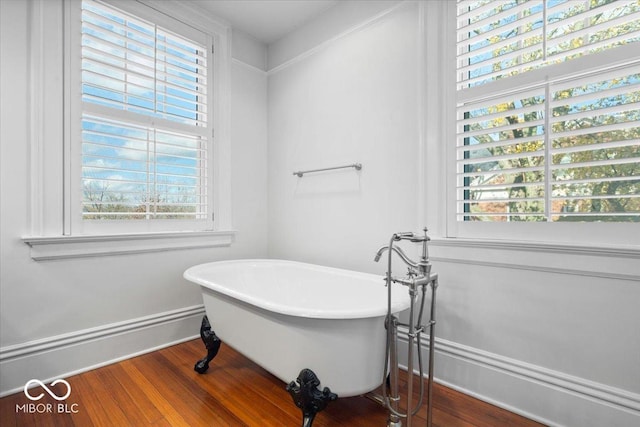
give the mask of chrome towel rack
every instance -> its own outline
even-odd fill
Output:
[[[362,164],[360,163],[355,163],[347,165],[317,169],[293,172],[293,175],[297,175],[298,177],[302,177],[303,175],[307,173],[320,172],[324,171],[340,169],[349,168],[354,168],[357,170],[361,170],[362,168]]]

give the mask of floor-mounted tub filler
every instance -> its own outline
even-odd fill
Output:
[[[415,273],[404,279],[395,279],[389,273],[384,279],[375,275],[284,260],[236,260],[206,263],[189,268],[183,275],[186,279],[201,286],[206,313],[200,332],[208,354],[196,363],[195,370],[203,374],[217,353],[222,340],[285,382],[294,402],[302,410],[303,426],[311,427],[316,413],[338,397],[347,397],[370,393],[381,385],[385,377],[390,385],[377,400],[390,408],[389,425],[400,425],[397,403],[397,369],[396,343],[388,340],[397,338],[398,313],[409,308],[423,282],[428,281],[435,291],[435,276],[425,276],[415,267]],[[409,327],[410,340],[417,343],[424,326]],[[391,245],[390,253],[397,252],[406,261],[410,261],[400,249]],[[402,292],[401,287],[415,281],[412,292]],[[407,238],[408,233],[394,235],[394,241]],[[424,265],[429,265],[425,254]],[[424,244],[426,255],[426,234]]]

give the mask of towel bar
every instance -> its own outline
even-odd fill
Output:
[[[353,163],[355,164],[352,164],[341,166],[325,168],[317,169],[302,171],[293,172],[293,175],[298,175],[296,176],[301,177],[305,174],[308,173],[325,171],[338,169],[349,168],[354,168],[357,170],[361,170],[362,168],[362,164],[358,163]]]

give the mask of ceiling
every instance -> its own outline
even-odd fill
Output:
[[[244,31],[263,43],[268,44],[276,41],[303,24],[317,16],[336,4],[339,0],[189,0],[197,7],[229,22],[233,28]]]

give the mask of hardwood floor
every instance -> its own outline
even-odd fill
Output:
[[[195,340],[67,378],[72,389],[69,397],[60,403],[47,394],[40,400],[32,402],[21,392],[0,399],[0,425],[4,427],[13,426],[76,426],[80,427],[103,426],[208,426],[301,426],[301,415],[281,381],[224,344],[206,374],[201,375],[193,371],[193,364],[206,353],[201,340]],[[541,426],[539,424],[437,384],[434,389],[433,425],[440,427],[452,427]],[[366,397],[351,397],[331,402],[325,410],[320,412],[313,423],[314,427],[343,426],[386,426],[387,410]],[[414,421],[413,426],[426,426],[426,411],[424,407]],[[59,396],[63,396],[67,389],[62,383],[50,388]],[[45,391],[39,387],[29,391],[33,397]]]

